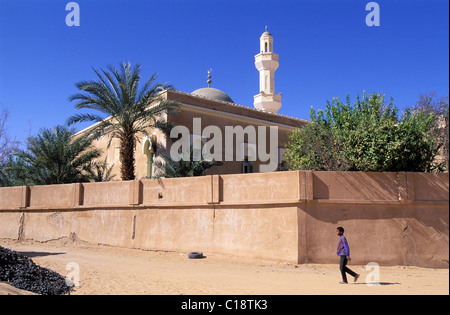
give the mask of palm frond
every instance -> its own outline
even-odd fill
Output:
[[[60,184],[77,182],[90,180],[86,175],[85,170],[92,160],[99,157],[101,153],[99,150],[91,147],[93,136],[86,136],[74,137],[75,131],[62,126],[58,126],[52,129],[42,129],[36,137],[29,137],[27,151],[21,149],[15,153],[16,160],[8,167],[12,173],[16,178],[15,182],[29,185],[52,184]]]
[[[111,138],[119,138],[121,143],[120,147],[122,164],[121,164],[122,180],[134,179],[134,154],[136,142],[140,134],[146,134],[149,128],[154,128],[162,130],[166,133],[170,126],[167,122],[163,122],[160,118],[163,113],[176,112],[177,102],[163,100],[160,93],[164,90],[173,89],[173,86],[165,83],[155,83],[157,78],[156,74],[151,75],[141,88],[139,85],[141,67],[138,63],[133,66],[128,62],[122,62],[118,69],[110,65],[104,70],[94,70],[99,80],[95,81],[81,81],[75,85],[82,93],[73,94],[69,99],[76,102],[75,108],[97,111],[96,114],[85,113],[71,116],[68,121],[71,124],[84,121],[94,121],[100,123],[88,131],[98,136],[107,134]],[[102,120],[100,113],[109,115],[108,119]]]

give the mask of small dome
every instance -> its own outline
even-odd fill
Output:
[[[201,88],[196,90],[191,93],[192,94],[209,98],[222,101],[234,103],[234,102],[227,94],[220,90],[213,88],[207,87],[209,88]]]
[[[272,36],[272,35],[268,30],[268,26],[265,27],[265,31],[261,36],[261,37],[266,36]]]

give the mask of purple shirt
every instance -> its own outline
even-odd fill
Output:
[[[339,241],[337,251],[337,255],[340,256],[345,256],[349,257],[350,256],[350,252],[348,244],[346,239],[344,235],[341,235],[339,239]]]

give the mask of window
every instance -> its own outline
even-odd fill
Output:
[[[284,148],[278,148],[278,166],[277,170],[280,171],[288,171],[289,169],[287,161],[285,155],[287,150]]]
[[[249,161],[249,160],[248,156],[245,156],[244,161],[242,163],[242,168],[241,172],[244,173],[254,173],[254,165],[252,161]]]
[[[202,158],[202,148],[206,141],[206,138],[205,138],[200,135],[195,134],[191,134],[190,137],[190,141],[192,148],[193,153],[193,157],[199,159],[197,160],[201,160]]]
[[[114,161],[117,162],[121,161],[120,160],[120,147],[115,147],[114,157]]]
[[[280,162],[278,166],[277,171],[288,171],[289,169],[288,165],[286,161],[281,161],[283,162]]]

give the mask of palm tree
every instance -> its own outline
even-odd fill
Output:
[[[23,180],[27,174],[26,170],[26,166],[27,166],[23,160],[15,158],[13,154],[7,155],[6,161],[2,164],[0,164],[0,187],[18,186],[27,184]]]
[[[100,150],[91,147],[94,138],[85,136],[75,137],[75,131],[62,126],[58,126],[52,129],[42,129],[38,135],[28,139],[27,150],[20,150],[15,153],[15,160],[11,159],[5,169],[10,175],[12,184],[33,185],[63,184],[77,182],[85,182],[91,179],[89,170],[92,160],[98,158],[101,154]]]
[[[147,135],[151,127],[167,132],[171,125],[160,117],[165,112],[175,112],[178,105],[176,102],[163,100],[160,92],[173,89],[170,84],[155,83],[157,75],[153,74],[139,91],[141,65],[137,64],[133,68],[129,63],[123,62],[118,70],[112,66],[108,66],[108,71],[93,69],[98,77],[98,81],[82,81],[77,83],[75,87],[86,93],[79,93],[69,97],[69,101],[77,101],[76,108],[94,110],[96,114],[84,113],[69,117],[68,124],[89,121],[98,123],[89,131],[99,137],[106,134],[110,137],[110,141],[114,138],[120,139],[120,150],[121,176],[122,180],[135,180],[135,147],[139,135]]]
[[[95,182],[107,182],[113,180],[116,175],[115,174],[111,174],[113,169],[114,165],[109,166],[106,158],[102,163],[96,162],[98,161],[91,162],[90,168],[90,172],[91,179]]]

